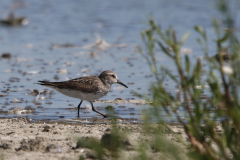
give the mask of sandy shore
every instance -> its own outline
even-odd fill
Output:
[[[82,137],[93,137],[100,140],[103,136],[107,132],[111,131],[111,124],[89,124],[75,123],[69,124],[47,123],[43,122],[39,123],[35,123],[29,122],[28,118],[13,118],[11,119],[0,119],[0,158],[7,160],[23,160],[27,159],[32,160],[41,160],[45,159],[52,160],[79,159],[80,155],[86,159],[95,159],[96,157],[92,151],[86,148],[76,148],[77,140]],[[122,159],[128,158],[136,155],[137,151],[134,149],[142,137],[140,124],[119,124],[120,127],[127,128],[132,131],[130,137],[129,135],[128,144],[131,146],[129,150],[124,150],[124,155]],[[187,137],[183,130],[183,127],[179,125],[171,125],[170,127],[173,132],[169,134],[170,133],[165,133],[166,137],[171,140],[174,140],[174,134],[177,134],[187,141]],[[157,160],[161,155],[154,155],[154,156]]]

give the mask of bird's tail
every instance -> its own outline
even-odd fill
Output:
[[[36,83],[36,84],[48,86],[52,86],[54,85],[50,82],[46,81],[37,81],[40,83]]]

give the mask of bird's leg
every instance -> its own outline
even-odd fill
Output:
[[[96,110],[95,109],[93,105],[92,101],[88,101],[91,103],[92,109],[93,111],[98,113],[104,117],[105,118],[106,118],[108,117],[104,114],[100,112],[99,112]]]
[[[78,118],[79,116],[80,107],[83,101],[81,99],[81,101],[78,106]]]

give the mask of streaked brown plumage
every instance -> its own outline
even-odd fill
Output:
[[[81,101],[78,106],[78,117],[79,115],[80,106],[83,100],[86,100],[90,102],[92,107],[92,110],[100,114],[105,117],[107,117],[107,116],[95,110],[93,106],[92,101],[100,98],[104,96],[110,91],[111,87],[112,84],[117,83],[122,85],[128,88],[127,86],[117,79],[117,76],[115,72],[107,70],[107,71],[102,72],[99,76],[96,76],[82,77],[66,81],[61,82],[57,82],[39,81],[41,83],[38,83],[38,84],[52,88],[56,90],[65,95],[75,98],[81,99]]]

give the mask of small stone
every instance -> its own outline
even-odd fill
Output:
[[[34,95],[35,96],[40,94],[40,92],[36,89],[31,90],[29,93],[26,94],[30,95]]]
[[[45,128],[41,131],[44,132],[49,132],[51,128],[51,127],[47,125],[43,127]]]
[[[117,98],[114,100],[125,100],[122,98]]]
[[[27,106],[23,109],[27,110],[28,114],[29,113],[35,112],[35,108],[34,108],[30,106]]]
[[[7,59],[11,58],[11,54],[6,52],[5,54],[4,52],[1,56],[2,58],[6,58]]]
[[[16,133],[14,132],[8,132],[10,133],[6,133],[6,135],[10,135]]]
[[[62,69],[64,70],[58,70],[57,73],[66,74],[67,73],[67,69]]]
[[[0,97],[4,97],[8,95],[6,94],[0,94]]]
[[[57,145],[53,144],[51,144],[46,147],[46,152],[60,153],[63,151],[61,147]]]
[[[126,108],[126,106],[118,106],[118,108]]]
[[[11,147],[11,145],[6,143],[2,143],[4,144],[0,145],[0,148],[6,149],[10,149]]]
[[[53,79],[58,80],[59,80],[59,78],[56,74]]]
[[[43,144],[41,140],[29,139],[31,140],[26,141],[28,140],[23,140],[19,143],[21,143],[21,146],[20,147],[15,149],[17,151],[21,151],[19,150],[26,151],[39,151],[39,150],[44,148]]]

